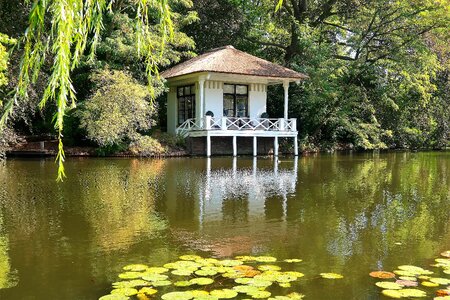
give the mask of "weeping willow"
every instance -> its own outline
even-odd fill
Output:
[[[23,51],[17,85],[11,100],[4,105],[4,112],[0,120],[0,129],[4,128],[13,111],[15,106],[28,99],[27,91],[29,86],[38,79],[40,69],[48,56],[53,62],[50,75],[39,106],[41,109],[53,102],[56,107],[56,111],[53,120],[58,137],[58,149],[56,160],[58,167],[57,181],[61,181],[65,177],[64,164],[65,157],[62,140],[63,136],[64,116],[68,111],[76,106],[76,97],[71,78],[71,71],[78,66],[83,55],[88,54],[89,59],[93,59],[103,26],[103,16],[112,9],[115,0],[26,0],[25,2],[32,5],[28,22],[28,26],[21,41]],[[146,64],[146,71],[149,81],[152,76],[159,76],[155,60],[155,53],[162,53],[165,43],[172,38],[173,32],[170,7],[167,0],[130,0],[130,4],[134,6],[136,13],[135,21],[136,31],[136,45],[139,54]],[[163,35],[160,52],[155,49],[151,40],[150,15],[154,16],[155,11],[158,15],[159,23]],[[153,88],[149,85],[150,93],[154,95]]]

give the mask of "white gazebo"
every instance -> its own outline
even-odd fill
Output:
[[[233,155],[237,156],[238,150],[237,137],[253,138],[253,156],[257,155],[258,137],[273,137],[273,154],[278,156],[278,137],[292,137],[294,141],[294,152],[298,156],[297,129],[296,118],[288,118],[288,89],[291,82],[299,82],[308,76],[238,50],[231,46],[227,46],[214,49],[173,67],[160,74],[166,79],[169,87],[167,102],[167,132],[190,138],[206,137],[205,155],[209,157],[211,153],[212,137],[232,137],[233,149]],[[284,116],[277,118],[269,118],[266,112],[267,85],[283,84],[284,90],[284,108]]]

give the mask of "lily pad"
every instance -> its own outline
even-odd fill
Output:
[[[427,297],[426,292],[422,291],[423,290],[413,289],[401,289],[400,292],[403,298],[404,297],[416,298]]]
[[[399,290],[390,290],[386,289],[382,291],[382,294],[388,297],[393,298],[401,298],[403,297]]]
[[[203,296],[198,296],[193,299],[195,300],[216,300],[220,299],[216,297],[211,295],[201,295]]]
[[[267,287],[273,284],[271,283],[273,282],[269,281],[260,279],[252,278],[247,284],[252,286],[259,287]]]
[[[448,251],[441,252],[440,255],[447,258],[450,258],[450,250],[446,250]]]
[[[139,272],[129,271],[130,272],[125,272],[118,275],[119,278],[124,279],[136,279],[141,277],[144,273]]]
[[[201,285],[208,285],[213,283],[214,281],[214,280],[210,278],[200,277],[199,278],[195,278],[188,281],[194,284]]]
[[[206,291],[202,290],[190,290],[189,292],[193,295],[194,299],[195,297],[206,296],[210,294]]]
[[[145,286],[150,285],[150,283],[144,280],[138,279],[134,279],[136,280],[114,282],[113,284],[112,284],[114,288],[132,288],[140,286]]]
[[[271,296],[271,293],[267,291],[256,291],[254,292],[248,293],[248,295],[255,299],[260,299],[267,298]]]
[[[118,294],[108,294],[110,295],[106,295],[99,298],[99,300],[126,300],[131,299],[127,296]]]
[[[286,296],[289,297],[290,299],[294,299],[297,300],[302,299],[306,296],[305,295],[300,293],[294,292],[291,293]]]
[[[173,283],[170,281],[166,280],[162,280],[160,281],[156,281],[152,282],[152,285],[156,287],[165,286],[171,285]]]
[[[393,290],[402,289],[403,286],[397,283],[392,282],[382,281],[383,282],[379,282],[375,283],[375,285],[383,289]]]
[[[262,271],[276,271],[281,270],[281,267],[274,265],[260,265],[262,266],[258,266],[258,269]]]
[[[417,281],[417,278],[416,277],[404,276],[400,276],[399,279],[401,280],[416,281]]]
[[[163,273],[168,272],[168,269],[163,267],[149,267],[148,269],[147,267],[146,273],[154,273],[159,274]]]
[[[242,261],[238,260],[223,260],[219,262],[221,264],[219,265],[230,267],[236,266],[238,265],[242,265],[243,263]]]
[[[283,272],[283,274],[291,276],[296,276],[294,277],[300,278],[304,276],[304,274],[300,272],[292,271],[285,271],[287,272]]]
[[[294,258],[295,259],[285,259],[284,262],[291,263],[297,263],[302,261],[302,259],[298,259]]]
[[[236,283],[243,284],[248,284],[248,282],[249,282],[253,279],[249,278],[237,278],[234,280]]]
[[[369,276],[376,278],[385,279],[387,279],[395,277],[395,274],[391,272],[383,271],[374,271],[369,273]]]
[[[195,274],[201,276],[212,276],[217,274],[218,272],[214,270],[201,270],[203,269],[195,271]]]
[[[418,277],[418,279],[423,280],[428,280],[432,277],[426,275],[422,275]]]
[[[191,293],[187,292],[170,292],[165,294],[160,297],[164,300],[189,300],[193,298],[193,296]]]
[[[259,291],[259,288],[254,286],[244,285],[240,285],[236,286],[232,287],[234,288],[231,288],[239,293],[243,293],[247,294],[247,293]]]
[[[424,281],[420,284],[426,287],[436,287],[440,285],[437,283],[432,282],[428,281]]]
[[[441,289],[439,290],[436,291],[437,296],[450,296],[450,289]]]
[[[236,297],[238,294],[238,292],[234,290],[230,289],[221,289],[217,290],[214,290],[210,291],[210,295],[211,295],[220,299],[228,299]]]
[[[148,268],[148,266],[143,264],[132,264],[123,267],[123,270],[128,271],[132,271],[139,272],[146,271]]]
[[[174,283],[174,286],[181,287],[185,287],[190,286],[194,283],[192,283],[189,281],[178,281]]]
[[[450,300],[450,296],[439,296],[441,297],[436,297],[432,299],[434,300]]]
[[[400,285],[404,287],[414,287],[418,286],[418,282],[417,281],[405,280],[397,280],[395,283]]]
[[[146,274],[141,277],[141,278],[145,280],[153,282],[167,280],[168,278],[168,276],[167,275],[157,274]]]
[[[201,260],[202,258],[201,256],[195,255],[183,255],[179,257],[182,260],[193,261],[197,260]]]
[[[439,284],[440,285],[445,285],[450,284],[450,279],[444,278],[430,278],[429,281],[435,283]]]
[[[392,272],[400,276],[408,276],[413,277],[417,275],[419,275],[414,272],[402,270],[395,270]]]
[[[450,267],[449,269],[445,269],[444,268],[443,273],[448,274],[450,274]]]
[[[146,287],[142,288],[137,292],[142,293],[148,295],[152,295],[157,293],[158,291],[155,289],[149,287]]]
[[[189,269],[176,269],[170,272],[174,275],[181,276],[188,276],[193,275],[191,274],[195,271],[193,271]]]
[[[320,273],[320,275],[322,278],[329,279],[342,279],[343,277],[344,276],[336,273]]]
[[[256,259],[256,257],[252,256],[236,256],[235,259],[245,262],[250,261],[255,261]]]
[[[268,256],[257,256],[259,257],[255,257],[255,260],[259,262],[275,262],[278,260],[274,257]]]
[[[279,285],[280,287],[287,288],[291,287],[291,284],[288,282],[284,282],[286,283],[279,283]]]
[[[119,288],[117,289],[113,289],[111,292],[111,294],[117,294],[127,296],[132,296],[137,294],[138,292],[138,290],[133,288]]]

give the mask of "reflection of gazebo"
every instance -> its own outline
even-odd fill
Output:
[[[219,148],[211,148],[211,139],[215,138],[218,142],[228,138],[232,139],[232,153],[235,157],[239,151],[243,150],[245,143],[237,147],[237,138],[244,139],[252,138],[253,155],[258,155],[258,137],[273,139],[273,154],[278,156],[278,137],[292,137],[294,141],[295,155],[298,155],[297,138],[297,126],[295,118],[288,118],[288,89],[291,82],[299,82],[308,76],[238,50],[231,46],[227,46],[211,50],[202,55],[189,60],[161,73],[168,83],[169,89],[167,104],[167,127],[169,133],[178,134],[192,139],[196,139],[196,143],[205,143],[205,155],[209,156],[213,153],[223,153],[223,143],[218,143]],[[266,118],[267,86],[281,84],[284,88],[284,116],[279,118]]]

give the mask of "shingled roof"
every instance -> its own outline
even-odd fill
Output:
[[[203,54],[175,66],[161,73],[161,76],[167,79],[189,74],[201,72],[212,72],[268,77],[275,78],[300,80],[309,77],[306,75],[254,56],[236,49],[231,45],[213,49]]]

